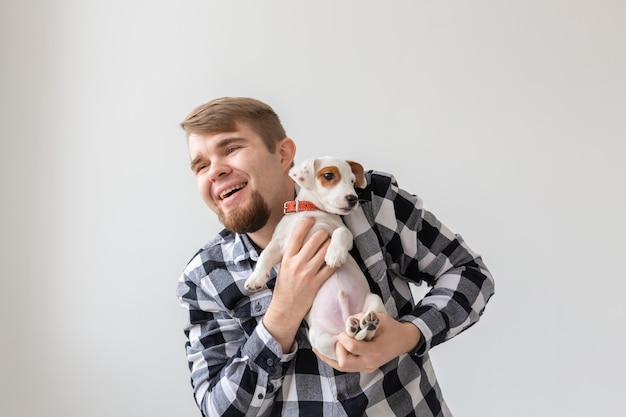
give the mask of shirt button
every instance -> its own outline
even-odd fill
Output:
[[[262,397],[264,397],[262,393],[259,393],[258,395],[258,399],[260,399],[260,400],[264,398]]]
[[[256,303],[255,308],[256,312],[260,312],[262,308],[262,305],[260,303]]]
[[[269,367],[273,367],[274,365],[274,360],[270,358],[268,359],[267,359],[266,363]]]

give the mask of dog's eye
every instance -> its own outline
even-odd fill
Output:
[[[335,175],[333,173],[329,172],[323,174],[324,179],[328,181],[332,181],[335,177]]]

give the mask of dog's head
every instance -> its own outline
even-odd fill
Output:
[[[290,169],[289,175],[301,188],[298,198],[302,200],[309,200],[322,210],[335,214],[346,215],[358,206],[358,197],[354,188],[364,188],[366,184],[363,167],[358,162],[347,161],[332,157],[320,157],[322,158],[308,159]]]

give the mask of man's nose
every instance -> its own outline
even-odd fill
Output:
[[[230,172],[230,167],[221,160],[216,160],[211,163],[209,175],[212,181],[215,181],[222,177]]]

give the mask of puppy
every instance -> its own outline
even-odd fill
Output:
[[[339,334],[343,331],[358,340],[371,340],[374,336],[379,324],[377,313],[386,313],[383,302],[379,296],[371,293],[366,278],[356,262],[348,253],[353,244],[353,235],[341,220],[340,215],[347,215],[358,207],[358,198],[354,188],[364,188],[366,184],[363,168],[360,164],[331,157],[323,157],[304,161],[290,170],[289,175],[300,187],[297,199],[285,203],[285,215],[277,226],[270,242],[260,255],[255,270],[245,283],[245,288],[250,291],[256,291],[263,287],[268,279],[271,268],[280,262],[287,242],[296,224],[305,216],[314,217],[316,221],[305,240],[317,230],[324,229],[332,236],[325,258],[327,265],[339,268],[321,287],[306,317],[309,328],[309,339],[312,346],[325,356],[336,359],[335,346]],[[348,318],[364,312],[361,319]]]

